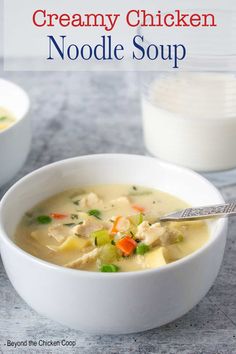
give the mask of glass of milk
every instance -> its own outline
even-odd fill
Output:
[[[167,161],[201,171],[217,171],[236,167],[236,74],[227,72],[211,72],[144,72],[142,80],[142,110],[144,137],[147,150],[153,155]]]

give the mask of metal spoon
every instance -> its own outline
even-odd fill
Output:
[[[223,217],[236,215],[236,203],[226,203],[228,204],[223,204],[210,206],[198,207],[184,209],[182,210],[165,215],[160,218],[160,223],[164,222],[173,221],[177,222],[180,221],[191,221],[212,218],[219,217]]]

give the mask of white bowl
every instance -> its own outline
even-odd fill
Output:
[[[5,108],[12,112],[16,120],[14,124],[8,128],[0,132],[0,187],[13,177],[23,165],[29,152],[31,137],[30,121],[28,113],[29,109],[29,98],[25,91],[18,86],[6,80],[0,79],[0,106]]]
[[[41,314],[72,328],[95,333],[115,334],[137,332],[160,326],[174,320],[187,312],[201,300],[211,287],[218,273],[222,261],[226,238],[227,222],[224,218],[210,223],[210,239],[205,246],[185,258],[157,269],[114,274],[82,271],[64,268],[41,260],[27,253],[14,244],[12,240],[17,225],[23,214],[37,203],[59,192],[72,187],[83,185],[107,183],[120,183],[137,184],[157,188],[170,193],[185,200],[192,205],[202,205],[222,203],[223,199],[215,187],[199,175],[189,170],[164,163],[149,157],[130,155],[105,154],[80,157],[61,161],[42,168],[21,179],[7,192],[0,204],[0,245],[3,263],[9,278],[19,295],[34,309]]]

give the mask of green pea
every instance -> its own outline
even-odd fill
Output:
[[[52,222],[52,218],[46,215],[41,215],[37,217],[37,222],[41,224],[48,224]]]
[[[150,247],[147,245],[142,243],[138,245],[136,249],[135,253],[139,255],[143,255],[150,250]]]
[[[102,266],[101,264],[100,271],[103,272],[118,272],[119,269],[118,266],[117,266],[113,264],[103,264]]]

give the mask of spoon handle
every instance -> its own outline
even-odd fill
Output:
[[[231,216],[236,215],[236,203],[226,203],[228,204],[223,204],[210,206],[198,207],[184,209],[176,212],[171,213],[160,218],[161,223],[162,222],[173,221],[191,221],[210,218],[216,217],[220,217]]]

